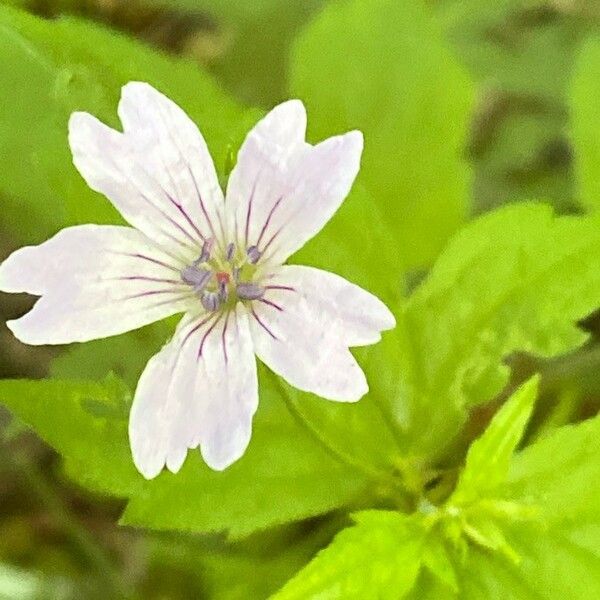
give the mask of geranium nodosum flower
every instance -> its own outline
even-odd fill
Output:
[[[377,342],[381,331],[394,326],[394,317],[376,297],[336,275],[307,266],[281,266],[327,223],[348,193],[358,171],[363,143],[361,132],[351,132],[312,146],[305,141],[306,114],[301,101],[291,100],[273,109],[247,136],[230,177],[224,199],[208,149],[197,127],[178,106],[147,84],[134,82],[124,86],[118,110],[124,133],[115,131],[85,112],[71,115],[69,137],[75,164],[91,188],[106,195],[132,227],[87,225],[66,228],[44,244],[15,251],[0,267],[0,290],[41,295],[33,309],[20,319],[7,323],[17,338],[29,344],[58,344],[87,341],[123,333],[178,313],[185,313],[172,339],[149,362],[139,380],[130,417],[129,436],[135,465],[149,479],[166,467],[175,473],[183,465],[188,449],[199,447],[206,463],[215,470],[224,469],[243,454],[251,437],[251,422],[259,401],[255,355],[293,386],[332,400],[354,402],[367,392],[366,378],[348,348]]]

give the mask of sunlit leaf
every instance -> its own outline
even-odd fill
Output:
[[[399,326],[403,342],[402,381],[397,401],[406,405],[404,425],[408,442],[421,449],[441,449],[458,432],[464,419],[465,409],[490,400],[501,391],[508,379],[509,369],[503,362],[510,353],[519,350],[547,357],[561,354],[579,346],[588,338],[576,323],[600,306],[600,228],[597,219],[580,217],[553,217],[551,209],[543,205],[525,204],[505,208],[477,220],[462,230],[449,244],[429,276],[409,300]]]
[[[383,217],[395,237],[398,248],[393,257],[396,267],[389,276],[399,282],[398,269],[426,266],[431,262],[449,235],[459,226],[467,209],[471,172],[463,156],[463,147],[473,99],[473,84],[447,48],[434,20],[422,3],[409,0],[354,0],[329,4],[297,42],[293,55],[292,92],[305,100],[312,116],[308,127],[314,139],[349,129],[361,129],[365,135],[366,143],[361,180],[371,197],[371,217],[361,222],[365,232],[372,230],[371,221]]]

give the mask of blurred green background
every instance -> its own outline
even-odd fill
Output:
[[[315,519],[229,544],[222,536],[149,533],[116,525],[124,504],[80,489],[65,478],[56,453],[0,411],[0,598],[265,598],[328,541],[337,527],[336,516]],[[447,45],[474,80],[475,102],[469,110],[468,134],[458,141],[462,156],[473,166],[468,213],[473,216],[511,201],[549,200],[561,213],[581,210],[573,163],[570,110],[571,81],[579,50],[587,37],[600,31],[600,8],[596,0],[427,0],[432,25],[439,28]],[[68,16],[100,24],[168,54],[187,59],[175,76],[182,81],[199,68],[209,72],[234,101],[225,107],[231,128],[224,137],[234,148],[258,114],[299,90],[308,95],[309,116],[318,119],[320,87],[337,85],[334,61],[322,81],[306,80],[303,50],[306,30],[332,2],[321,0],[6,0],[2,3],[50,20]],[[39,242],[66,222],[87,221],[86,207],[80,207],[84,184],[50,170],[51,161],[70,164],[68,153],[54,143],[63,134],[58,115],[77,103],[78,90],[86,88],[88,110],[116,108],[116,97],[105,97],[103,85],[118,71],[117,79],[149,66],[167,74],[170,65],[128,56],[128,47],[104,49],[102,35],[87,48],[79,48],[74,67],[49,78],[51,67],[13,33],[29,26],[11,11],[0,15],[0,74],[3,97],[0,101],[0,259],[21,244]],[[76,361],[79,375],[92,377],[115,368],[114,353],[128,355],[129,337],[107,348],[101,341],[66,354],[60,349],[30,348],[17,343],[3,324],[0,328],[0,377],[71,376]],[[599,351],[594,346],[546,367],[546,395],[575,394],[592,403],[600,396]],[[63,34],[75,36],[68,44],[32,24],[30,35],[60,63],[85,34],[85,29]],[[405,258],[409,281],[416,281],[439,247],[417,240],[408,244]],[[0,307],[1,323],[22,313],[32,301],[22,297],[1,294]],[[373,157],[365,185],[378,176],[378,164],[403,169],[401,150],[397,154]],[[136,343],[157,349],[166,332],[161,327],[135,334]],[[132,384],[145,360],[144,356],[116,365],[120,376]],[[336,113],[333,100],[313,130],[318,135],[327,130]],[[361,40],[349,27],[347,43],[358,52],[347,60],[362,61]],[[431,101],[442,116],[455,109],[432,91]],[[208,138],[222,136],[219,125],[200,123]],[[383,63],[377,76],[382,82],[398,76]],[[111,220],[109,205],[93,214],[96,221]],[[373,91],[356,79],[356,93],[368,96]],[[390,47],[390,65],[402,53],[402,45]],[[327,14],[313,35],[327,35]],[[395,144],[403,146],[402,128],[393,132]],[[426,218],[435,230],[435,202]],[[426,70],[430,49],[424,47],[420,56]],[[525,371],[532,367],[523,358],[515,367]],[[51,173],[47,178],[37,178],[30,169]],[[290,57],[294,51],[300,58],[292,70]],[[66,197],[66,204],[54,205],[56,196]],[[385,138],[384,124],[373,132]],[[420,193],[408,185],[399,192]],[[449,87],[461,78],[448,75]],[[215,160],[225,162],[227,148]],[[241,112],[237,105],[257,108]],[[414,258],[430,252],[427,261]],[[428,161],[427,147],[419,160]],[[31,164],[22,161],[25,155],[33,157]],[[390,19],[390,31],[400,23]],[[432,168],[432,187],[438,185]],[[89,95],[97,81],[98,93]],[[193,98],[193,84],[186,95]]]

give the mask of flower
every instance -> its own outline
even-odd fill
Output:
[[[132,227],[88,225],[68,227],[41,245],[17,250],[0,267],[0,289],[9,292],[27,292],[41,297],[29,313],[7,324],[17,338],[28,344],[59,344],[87,341],[123,333],[178,313],[185,313],[171,340],[150,360],[139,380],[130,416],[129,433],[134,463],[146,479],[156,477],[165,466],[174,473],[180,469],[189,449],[199,447],[206,464],[220,471],[241,457],[249,443],[253,416],[258,404],[256,357],[295,387],[332,400],[353,402],[369,390],[364,374],[347,348],[378,342],[381,331],[394,327],[393,316],[378,298],[334,274],[306,266],[281,265],[327,223],[347,195],[358,172],[363,143],[362,134],[356,131],[327,139],[315,146],[305,143],[306,114],[302,102],[293,99],[276,107],[248,134],[229,179],[225,199],[204,139],[195,125],[177,105],[146,83],[132,82],[124,86],[118,110],[124,133],[111,129],[88,113],[73,113],[69,125],[69,139],[76,166],[91,188],[106,195]]]

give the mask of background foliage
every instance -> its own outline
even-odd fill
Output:
[[[60,349],[28,348],[0,331],[0,598],[207,598],[211,599],[398,598],[596,598],[600,597],[599,396],[600,219],[600,11],[593,0],[0,0],[0,75],[5,86],[0,102],[0,259],[20,245],[40,242],[68,224],[119,222],[108,201],[88,189],[71,164],[65,126],[72,110],[88,110],[115,127],[119,88],[129,80],[147,80],[182,105],[202,129],[222,177],[227,159],[259,116],[281,99],[300,96],[308,107],[311,141],[357,127],[366,134],[363,168],[353,192],[323,233],[292,259],[333,270],[379,294],[394,309],[399,326],[378,345],[356,353],[370,380],[371,393],[350,409],[296,391],[264,370],[252,443],[245,457],[222,474],[213,473],[192,452],[180,474],[145,482],[132,467],[126,433],[131,394],[143,366],[173,329],[169,321],[111,339]],[[2,322],[25,311],[33,299],[0,295]]]

